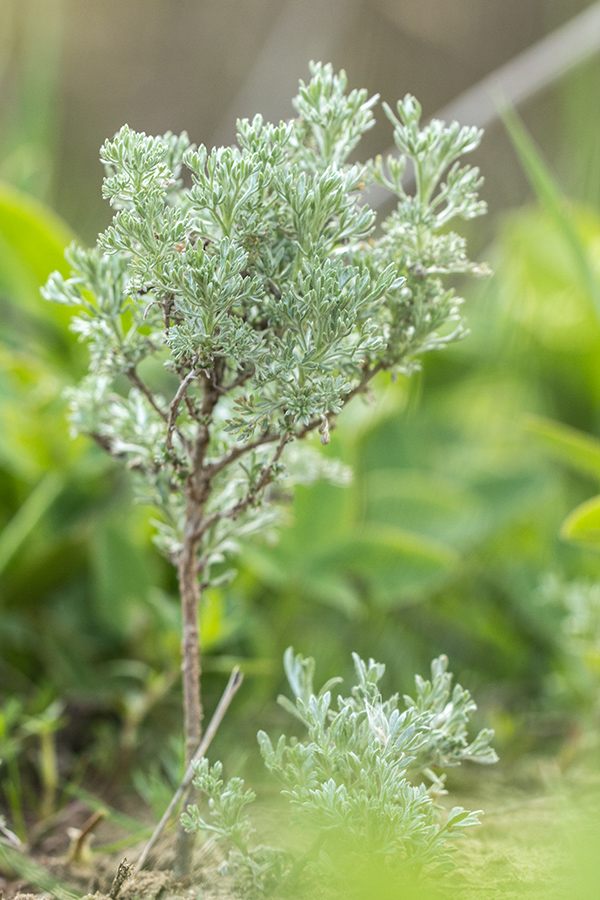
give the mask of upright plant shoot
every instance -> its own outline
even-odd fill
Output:
[[[347,162],[363,133],[372,127],[374,102],[363,89],[346,92],[346,76],[327,65],[312,64],[312,77],[294,100],[297,118],[273,126],[259,116],[238,122],[237,146],[210,150],[192,145],[186,134],[151,137],[125,126],[100,151],[106,171],[103,189],[116,214],[92,250],[73,245],[67,251],[73,274],[67,280],[54,272],[43,291],[46,298],[78,309],[71,326],[90,347],[90,371],[70,394],[71,424],[132,470],[138,497],[158,509],[157,542],[177,570],[183,617],[182,662],[186,752],[189,761],[200,740],[202,724],[198,614],[203,588],[215,583],[217,568],[244,537],[271,522],[277,511],[277,482],[321,474],[326,464],[316,450],[297,442],[317,432],[325,445],[334,419],[352,398],[364,392],[378,372],[410,373],[425,351],[441,348],[465,334],[459,299],[445,277],[483,271],[466,257],[465,239],[447,229],[450,219],[480,216],[485,206],[476,196],[482,181],[476,168],[460,165],[457,158],[479,145],[480,130],[433,121],[421,129],[418,101],[408,95],[398,103],[396,113],[386,106],[399,156],[362,165]],[[365,200],[365,189],[372,183],[384,184],[397,198],[397,206],[376,232],[376,214]],[[414,193],[406,193],[401,178],[410,159],[417,179]]]

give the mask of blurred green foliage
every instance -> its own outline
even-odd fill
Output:
[[[514,119],[511,132],[538,199],[502,219],[496,241],[484,254],[497,274],[472,294],[467,312],[472,332],[465,342],[428,361],[420,378],[376,385],[381,402],[347,408],[325,452],[350,464],[356,475],[347,489],[321,483],[298,491],[277,544],[248,544],[236,582],[207,594],[202,625],[207,657],[207,707],[234,661],[243,660],[246,683],[214,744],[236,770],[253,747],[257,723],[271,729],[281,654],[289,643],[317,658],[320,679],[345,670],[350,649],[387,664],[386,688],[405,690],[431,657],[443,652],[477,699],[482,724],[495,726],[500,754],[562,747],[561,764],[589,745],[597,761],[600,671],[600,497],[600,318],[600,182],[597,83],[586,67],[564,82],[561,126],[565,176],[588,205],[569,203]],[[7,30],[0,29],[0,76],[3,92],[0,149],[0,275],[0,811],[22,839],[27,836],[30,814],[42,819],[64,802],[65,775],[72,795],[90,767],[125,777],[132,762],[135,787],[159,818],[181,773],[178,683],[180,625],[176,588],[168,568],[151,547],[151,516],[132,505],[128,479],[86,441],[69,437],[61,390],[85,369],[81,350],[67,330],[68,311],[43,303],[38,290],[54,268],[66,272],[62,251],[73,235],[48,209],[8,184],[43,199],[52,196],[57,138],[57,81],[63,0],[34,0],[20,6],[18,70],[11,56]],[[490,812],[491,832],[465,850],[454,896],[480,897],[482,885],[499,896],[598,896],[598,809],[586,768],[583,794],[558,803],[559,815],[501,801],[505,817]],[[374,870],[348,884],[348,897],[392,896],[388,873]],[[0,862],[36,883],[29,861],[0,842]],[[548,818],[562,829],[555,846],[536,834]],[[565,849],[575,858],[557,880],[546,860],[562,865]],[[56,884],[42,873],[37,883],[60,896]]]
[[[2,96],[0,107],[0,179],[39,198],[47,198],[52,191],[56,161],[56,145],[58,136],[59,81],[63,32],[66,4],[65,0],[26,0],[21,3],[3,3],[0,9],[0,88]]]
[[[542,603],[539,586],[547,572],[567,581],[578,577],[597,578],[600,558],[593,552],[566,544],[559,538],[560,525],[574,505],[588,496],[597,446],[589,435],[564,450],[571,462],[571,471],[552,464],[532,434],[532,415],[558,420],[552,427],[565,444],[569,426],[587,433],[598,431],[600,219],[594,211],[566,203],[539,155],[514,117],[509,123],[518,153],[538,196],[538,203],[506,216],[492,254],[496,276],[474,299],[469,314],[472,336],[444,356],[426,362],[420,385],[379,386],[385,395],[375,411],[355,408],[345,412],[330,450],[355,469],[354,487],[345,490],[324,484],[297,494],[292,524],[275,547],[249,547],[241,579],[230,589],[230,604],[246,610],[253,624],[244,637],[253,654],[266,644],[275,656],[291,639],[318,658],[328,674],[341,667],[347,646],[385,659],[394,684],[404,684],[432,653],[448,652],[453,664],[486,701],[502,740],[520,732],[521,750],[549,734],[559,738],[582,698],[583,685],[573,673],[577,666],[561,628],[568,605]],[[580,509],[588,529],[598,527],[595,500]],[[574,537],[573,513],[562,534]]]
[[[12,823],[21,840],[25,840],[27,836],[26,818],[32,810],[42,820],[55,812],[59,794],[59,772],[55,734],[65,724],[62,715],[62,704],[57,700],[49,702],[41,693],[32,704],[14,696],[0,708],[0,756],[5,772],[0,781],[0,786],[2,801],[10,811]],[[35,789],[31,777],[32,769],[38,773],[39,778]],[[22,774],[26,768],[26,777]]]
[[[489,255],[496,273],[470,300],[471,336],[428,362],[418,378],[375,384],[381,400],[373,407],[359,401],[345,411],[325,453],[338,456],[355,471],[351,487],[323,483],[298,489],[277,544],[254,541],[246,546],[237,580],[226,588],[209,590],[202,614],[210,699],[234,660],[243,660],[249,676],[236,727],[255,729],[255,712],[276,694],[280,655],[289,643],[316,657],[323,677],[346,670],[349,650],[385,660],[390,686],[405,688],[432,657],[444,651],[497,730],[499,748],[525,749],[550,736],[561,740],[572,717],[589,702],[590,681],[580,676],[572,646],[560,629],[569,614],[568,604],[545,602],[539,587],[549,573],[561,583],[598,577],[600,558],[595,549],[560,540],[560,526],[573,509],[593,496],[597,479],[600,384],[599,323],[596,300],[600,253],[600,218],[594,210],[566,203],[540,161],[520,133],[521,155],[538,191],[538,203],[507,215]],[[65,269],[61,251],[72,235],[46,208],[4,185],[0,199],[0,706],[14,693],[36,707],[63,698],[70,745],[98,765],[113,765],[115,745],[125,772],[132,759],[153,755],[181,728],[172,694],[178,690],[179,614],[173,578],[152,547],[149,513],[132,505],[128,479],[87,442],[69,438],[61,389],[82,371],[82,351],[68,331],[62,311],[42,301],[37,289],[53,268]],[[596,527],[593,516],[568,529]]]
[[[137,693],[148,694],[157,677],[176,668],[177,642],[169,642],[170,629],[161,627],[171,611],[158,590],[165,580],[149,542],[150,526],[146,515],[131,509],[128,486],[92,447],[69,438],[61,389],[81,370],[82,352],[67,329],[67,319],[40,299],[39,286],[53,268],[64,268],[63,248],[71,236],[66,226],[41,205],[8,186],[0,186],[0,537],[0,702],[16,693],[30,697],[49,688],[52,694],[75,704],[86,703],[131,719]],[[118,665],[117,660],[129,659],[131,643],[136,642],[146,665]],[[148,637],[148,630],[157,630],[159,637]]]

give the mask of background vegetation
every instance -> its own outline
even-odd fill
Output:
[[[497,749],[509,761],[531,750],[568,756],[597,721],[600,644],[599,560],[593,516],[560,528],[571,511],[596,493],[600,469],[595,444],[549,422],[600,437],[600,135],[597,124],[600,64],[596,56],[561,78],[519,110],[542,155],[516,125],[491,125],[477,160],[486,176],[490,216],[470,240],[496,273],[469,295],[470,338],[426,362],[422,374],[393,385],[382,379],[376,407],[358,403],[344,412],[327,452],[353,467],[352,485],[300,488],[277,544],[248,543],[234,584],[210,593],[202,615],[210,707],[235,661],[248,675],[233,714],[217,739],[222,749],[235,742],[233,768],[253,753],[257,717],[267,726],[280,682],[282,652],[290,644],[318,660],[320,680],[350,669],[350,650],[386,663],[388,686],[407,688],[434,656],[445,652],[458,679],[475,694],[483,720],[497,729]],[[409,0],[303,2],[256,0],[243,4],[165,0],[95,4],[50,0],[4,1],[0,6],[0,728],[0,801],[21,833],[28,805],[44,814],[56,806],[62,774],[73,784],[116,768],[150,796],[154,760],[173,778],[179,757],[179,613],[174,578],[151,545],[150,513],[132,505],[127,477],[86,441],[69,438],[61,390],[82,371],[82,351],[66,327],[66,314],[42,301],[38,289],[52,269],[64,269],[62,251],[73,233],[91,242],[110,216],[99,195],[98,147],[124,122],[150,133],[186,129],[195,141],[230,141],[235,117],[260,111],[274,119],[290,115],[289,100],[312,55],[347,69],[351,87],[365,85],[391,102],[410,90],[429,114],[586,6],[585,2],[422,2],[418,19]],[[365,154],[386,150],[388,138],[374,128]]]

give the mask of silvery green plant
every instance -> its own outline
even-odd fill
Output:
[[[43,291],[47,299],[77,308],[72,327],[90,349],[90,372],[69,395],[72,430],[88,435],[133,472],[137,497],[158,509],[157,542],[177,569],[182,608],[182,662],[186,750],[189,761],[200,740],[202,716],[198,614],[203,589],[222,576],[224,562],[246,536],[272,523],[283,482],[319,476],[327,469],[323,457],[305,440],[317,432],[325,445],[336,417],[353,397],[365,393],[378,372],[411,373],[423,352],[443,347],[465,334],[459,299],[445,277],[482,271],[467,259],[464,239],[448,230],[449,220],[480,215],[485,207],[476,197],[481,183],[477,168],[461,167],[457,158],[479,145],[481,131],[434,121],[421,128],[419,104],[409,95],[397,104],[397,116],[387,107],[400,157],[363,165],[347,162],[363,133],[372,127],[375,98],[360,90],[346,91],[346,76],[327,65],[313,64],[310,83],[302,83],[294,104],[298,117],[273,126],[260,117],[237,122],[237,146],[213,149],[191,144],[186,134],[153,137],[124,128],[100,150],[106,172],[103,191],[116,213],[94,249],[70,246],[71,278],[54,272]],[[379,181],[398,197],[396,209],[377,229],[376,214],[365,200],[365,188]],[[408,159],[416,171],[416,192],[407,194],[401,176]]]
[[[470,742],[467,732],[470,717],[476,707],[468,691],[453,683],[446,656],[432,661],[430,681],[417,677],[415,698],[395,695],[384,701],[379,687],[386,667],[371,660],[367,663],[353,653],[357,681],[349,695],[333,697],[332,689],[341,679],[332,679],[316,693],[313,686],[315,662],[287,650],[283,662],[295,699],[279,698],[281,704],[301,722],[303,737],[281,736],[275,745],[263,731],[257,735],[265,764],[280,782],[308,849],[301,851],[252,845],[253,827],[244,809],[255,797],[239,777],[223,783],[221,762],[210,766],[205,758],[196,766],[195,786],[204,794],[204,807],[190,806],[182,821],[190,832],[208,832],[230,844],[227,866],[240,882],[260,894],[299,882],[303,872],[335,887],[348,872],[358,876],[362,867],[385,871],[391,883],[404,886],[425,873],[439,873],[450,868],[452,847],[447,841],[478,822],[478,813],[456,807],[444,815],[436,801],[443,791],[444,770],[468,760],[488,764],[498,759],[490,744],[494,733],[484,729]]]

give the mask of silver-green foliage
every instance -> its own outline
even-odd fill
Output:
[[[293,463],[285,445],[314,431],[327,443],[330,420],[381,371],[410,372],[426,350],[442,347],[464,334],[459,298],[444,278],[481,270],[467,259],[464,239],[447,230],[450,219],[481,215],[485,205],[476,198],[481,182],[477,168],[458,166],[457,157],[477,147],[480,131],[434,121],[421,130],[419,104],[409,95],[397,104],[397,117],[387,107],[400,157],[361,166],[346,161],[363,133],[373,126],[373,103],[364,90],[346,93],[346,76],[318,63],[294,100],[298,118],[274,126],[257,117],[238,122],[237,146],[210,150],[192,145],[186,134],[151,137],[124,127],[100,152],[106,170],[104,193],[116,214],[94,249],[70,247],[71,278],[54,273],[43,292],[48,299],[77,308],[72,327],[90,347],[90,372],[70,395],[72,428],[89,435],[138,474],[138,497],[162,510],[159,538],[163,550],[175,561],[185,541],[185,505],[195,490],[199,525],[189,533],[200,543],[201,570],[208,579],[210,569],[243,533],[264,525],[269,512],[265,488],[285,473],[293,483]],[[365,187],[380,181],[399,197],[396,210],[376,229],[376,215],[364,198]],[[415,195],[405,193],[401,174],[410,159],[417,175]]]
[[[464,827],[478,823],[478,814],[456,807],[444,815],[435,800],[443,791],[444,769],[468,760],[480,763],[493,763],[498,759],[490,744],[494,733],[484,729],[470,742],[466,730],[475,705],[468,691],[453,683],[446,656],[432,661],[431,682],[416,677],[416,699],[395,695],[384,701],[379,684],[386,667],[371,660],[367,663],[353,653],[357,681],[350,694],[333,699],[332,687],[342,679],[332,679],[317,693],[313,688],[314,660],[297,655],[289,648],[283,661],[296,702],[280,697],[280,703],[302,722],[305,738],[281,736],[275,746],[263,730],[257,736],[266,766],[278,779],[306,838],[310,836],[310,849],[303,855],[272,851],[279,878],[288,879],[305,868],[321,878],[340,878],[340,859],[345,870],[382,861],[391,879],[404,879],[448,869],[452,850],[447,840],[460,834]],[[192,831],[209,831],[233,844],[229,868],[251,874],[255,884],[261,885],[269,873],[269,852],[261,846],[255,855],[250,843],[252,827],[243,809],[253,796],[238,778],[223,784],[221,763],[210,767],[206,758],[198,765],[195,786],[207,796],[208,815],[192,805],[184,816],[185,827]]]

